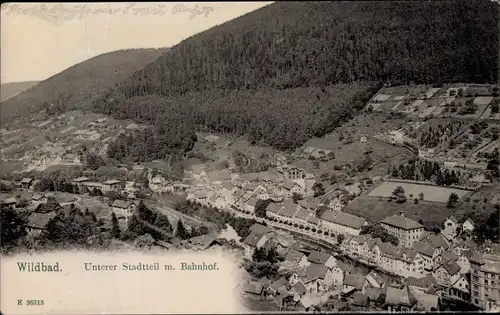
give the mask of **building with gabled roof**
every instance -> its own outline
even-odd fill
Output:
[[[419,290],[425,293],[428,289],[437,285],[437,281],[432,274],[428,273],[425,277],[418,278],[414,277],[408,277],[405,282],[411,289],[415,290]]]
[[[313,263],[323,265],[330,269],[331,269],[337,266],[337,259],[330,254],[320,251],[315,250],[311,251],[307,258],[310,263]]]
[[[302,281],[310,293],[320,292],[329,290],[334,284],[334,277],[332,271],[323,265],[317,264],[311,264],[301,272],[301,277]]]
[[[113,210],[117,216],[118,218],[123,217],[129,217],[134,213],[132,212],[136,210],[137,206],[135,203],[127,201],[117,199],[113,202],[112,206]]]
[[[258,235],[266,235],[275,234],[274,230],[268,226],[256,223],[250,227],[251,232]]]
[[[470,231],[474,231],[475,227],[475,223],[472,219],[468,218],[462,223],[462,227],[463,231],[469,230]]]
[[[54,212],[44,213],[40,213],[34,212],[28,217],[28,221],[26,225],[27,232],[31,235],[36,236],[38,236],[44,230],[46,230],[47,226],[50,221],[56,217],[56,213],[53,211]]]
[[[430,312],[435,311],[439,311],[439,298],[438,296],[434,294],[430,294],[416,290],[412,290],[412,292],[416,298],[417,300],[416,310],[419,311],[425,311]]]
[[[310,265],[310,263],[307,258],[307,256],[303,253],[299,251],[292,248],[290,248],[285,257],[284,261],[292,263],[294,268],[296,267],[301,268],[302,268],[306,267]]]
[[[346,274],[343,281],[343,291],[342,289],[343,294],[348,294],[354,291],[364,291],[365,283],[365,279],[362,277],[357,275],[351,274]]]
[[[285,220],[289,220],[293,218],[295,214],[298,210],[298,205],[292,203],[290,204],[285,204],[284,207],[282,207],[278,214],[283,217],[287,219]]]
[[[267,241],[274,237],[275,235],[274,231],[268,227],[259,224],[255,224],[250,227],[250,233],[245,239],[242,244],[244,248],[245,252],[245,256],[247,259],[251,259],[255,250],[261,248],[265,245]]]
[[[21,188],[24,189],[28,189],[32,188],[33,179],[31,178],[23,178],[21,181]]]
[[[352,304],[355,306],[363,307],[367,307],[369,302],[368,297],[365,293],[361,292],[355,292],[353,296],[353,300]]]
[[[285,180],[285,181],[282,186],[282,191],[281,193],[284,198],[291,198],[294,194],[303,195],[305,191],[304,192],[304,187],[303,187],[299,184],[296,182],[289,180]]]
[[[116,180],[108,180],[103,182],[102,183],[102,192],[105,193],[113,191],[118,191],[120,188],[120,181]]]
[[[437,281],[439,285],[441,285],[447,287],[451,286],[451,279],[458,274],[460,274],[461,267],[455,262],[453,261],[447,261],[449,262],[444,262],[438,266],[437,266],[433,272],[433,275]]]
[[[18,200],[14,197],[9,197],[7,198],[2,200],[1,202],[2,206],[8,207],[8,208],[12,209],[16,208],[18,204]]]
[[[457,228],[459,225],[458,221],[454,216],[450,216],[445,220],[444,225],[444,229],[442,229],[441,233],[448,241],[452,241],[457,235]]]
[[[304,226],[307,222],[307,220],[310,216],[314,216],[314,213],[304,209],[299,209],[295,214],[295,216],[294,217],[299,224],[304,224]]]
[[[386,284],[384,279],[374,270],[372,270],[365,278],[366,282],[369,286],[377,288],[381,288],[385,287]]]
[[[272,202],[270,203],[269,203],[266,209],[266,216],[271,219],[279,219],[280,217],[278,213],[279,213],[282,208],[283,207],[279,204]]]
[[[417,302],[415,295],[411,291],[407,285],[402,289],[392,287],[388,287],[386,296],[385,303],[389,312],[407,312],[415,310]]]
[[[265,294],[264,285],[261,283],[254,281],[245,281],[242,289],[244,297],[254,300],[264,300],[265,298]]]
[[[428,271],[432,271],[434,268],[434,258],[441,252],[432,245],[425,241],[418,241],[413,243],[411,248],[417,252],[422,256],[424,263],[424,270]]]

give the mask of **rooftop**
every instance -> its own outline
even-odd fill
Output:
[[[291,190],[295,185],[299,185],[298,184],[292,181],[288,180],[286,180],[283,185],[283,189],[284,187],[287,190]]]
[[[319,224],[320,220],[316,217],[313,215],[311,216],[307,219],[308,224],[309,223],[314,224],[316,225]]]
[[[414,306],[417,302],[417,300],[413,293],[410,291],[409,287],[406,286],[405,288],[401,289],[396,288],[392,287],[388,287],[385,301],[387,304],[394,305],[401,305],[405,306],[410,307]]]
[[[79,177],[74,179],[73,178],[73,182],[81,182],[90,181],[90,178],[84,177]]]
[[[126,209],[132,204],[129,202],[125,201],[116,199],[113,203],[112,206],[113,207],[124,209]]]
[[[425,241],[418,241],[413,243],[412,248],[413,249],[419,253],[421,254],[429,257],[433,257],[434,251],[435,251],[435,247]]]
[[[255,294],[261,294],[264,288],[264,285],[261,283],[253,281],[246,281],[243,288],[244,292]]]
[[[353,296],[353,305],[359,306],[363,306],[363,307],[368,305],[368,296],[364,293],[360,292],[356,292]]]
[[[262,235],[265,234],[272,232],[273,232],[273,228],[272,230],[270,227],[259,224],[256,223],[250,227],[251,232],[253,233]]]
[[[432,274],[428,274],[427,276],[420,278],[411,277],[407,278],[407,285],[422,288],[428,288],[433,285],[437,283],[435,278],[434,278]]]
[[[281,215],[287,217],[292,218],[297,211],[297,205],[293,206],[289,205],[287,205],[278,213]]]
[[[247,205],[255,207],[255,206],[259,200],[259,199],[255,197],[251,197],[246,203],[247,203]]]
[[[394,215],[383,220],[381,223],[389,225],[406,230],[409,230],[423,228],[423,225],[411,219],[407,218],[402,215]]]
[[[2,204],[7,205],[11,204],[15,204],[17,203],[17,199],[14,197],[10,197],[5,199],[2,201]]]
[[[330,257],[334,257],[333,256],[327,253],[315,250],[310,253],[308,257],[308,261],[312,263],[320,264],[324,265],[330,258]]]
[[[285,261],[295,262],[296,263],[300,261],[305,255],[305,254],[292,248],[292,249],[289,250],[285,257]]]
[[[445,262],[441,265],[450,275],[454,275],[458,273],[461,269],[461,268],[456,262],[452,261],[447,261],[449,262]]]
[[[278,213],[281,209],[282,207],[280,205],[273,202],[272,202],[270,203],[269,203],[266,209],[266,211],[269,211],[274,213]]]
[[[108,180],[104,182],[101,184],[107,185],[111,185],[120,183],[120,181],[116,180]]]
[[[285,286],[289,283],[288,282],[284,277],[281,277],[281,278],[271,284],[270,286],[273,290],[277,290],[284,286]]]
[[[54,212],[51,212],[47,213],[33,213],[29,216],[27,226],[33,228],[40,229],[44,229],[51,220],[55,217],[56,217],[56,213]]]
[[[259,241],[263,236],[263,234],[257,234],[252,232],[247,236],[243,242],[245,244],[253,247],[257,247],[256,246]]]
[[[295,214],[295,217],[302,220],[306,220],[309,216],[313,215],[313,213],[307,210],[303,209],[299,209]]]
[[[358,290],[362,290],[364,285],[364,281],[365,279],[363,277],[351,274],[347,274],[349,275],[345,275],[343,284],[349,286],[355,287]]]
[[[439,310],[439,308],[438,304],[439,298],[438,296],[434,294],[430,294],[419,292],[416,290],[413,292],[417,300],[417,309],[419,310],[428,311]]]
[[[305,269],[306,277],[308,282],[317,279],[324,279],[326,276],[328,272],[328,268],[326,266],[312,263]]]
[[[293,284],[293,288],[297,294],[302,295],[304,295],[307,291],[307,290],[303,283],[299,281],[294,286]]]
[[[335,212],[330,210],[326,210],[321,217],[323,220],[345,226],[357,229],[359,229],[363,226],[366,221],[364,218],[343,212]]]

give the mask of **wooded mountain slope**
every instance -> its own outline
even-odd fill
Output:
[[[18,82],[2,83],[1,86],[0,97],[0,101],[2,102],[10,98],[23,92],[32,87],[40,81],[27,81],[25,82]]]
[[[153,63],[135,74],[118,88],[127,97],[151,94],[169,95],[198,90],[219,89],[257,88],[267,86],[279,88],[302,87],[320,84],[345,83],[355,81],[382,81],[394,84],[407,83],[463,82],[492,83],[498,79],[498,58],[499,36],[498,28],[499,6],[489,0],[458,1],[385,1],[281,2],[270,5],[185,40]]]
[[[486,0],[471,1],[422,1],[278,2],[186,39],[156,60],[121,83],[94,102],[94,110],[117,116],[163,125],[164,117],[184,128],[187,120],[197,128],[208,131],[247,134],[253,142],[259,141],[280,149],[294,149],[312,137],[321,137],[354,115],[382,84],[457,82],[496,82],[498,73],[498,5]]]
[[[78,64],[63,71],[41,82],[32,88],[18,95],[7,100],[0,105],[2,120],[22,115],[25,115],[36,110],[40,110],[42,105],[46,103],[67,108],[80,106],[85,101],[89,101],[101,93],[113,87],[119,82],[123,80],[146,65],[152,62],[166,51],[165,49],[132,49],[107,53],[93,58]]]

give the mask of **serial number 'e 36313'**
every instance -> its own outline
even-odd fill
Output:
[[[44,300],[35,300],[27,299],[29,300],[18,299],[18,306],[22,305],[33,306],[40,306],[44,305]]]

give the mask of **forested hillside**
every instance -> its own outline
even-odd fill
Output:
[[[86,101],[90,101],[102,92],[114,87],[118,83],[153,61],[164,53],[167,49],[133,49],[131,50],[123,50],[104,54],[85,61],[67,69],[58,74],[43,81],[22,93],[7,100],[0,104],[1,118],[4,121],[13,117],[22,116],[38,110],[45,106],[52,104],[61,110],[80,106]]]
[[[180,123],[190,117],[199,129],[247,134],[255,141],[261,141],[281,149],[293,149],[312,136],[321,136],[355,113],[380,84],[466,82],[496,82],[498,74],[498,53],[499,41],[498,28],[499,6],[487,0],[469,1],[456,1],[278,2],[187,39],[123,82],[94,103],[96,110],[125,117],[153,122],[154,113],[168,107],[171,115],[178,115]]]
[[[130,78],[120,88],[126,97],[150,94],[172,95],[189,91],[215,89],[259,88],[263,86],[286,88],[357,81],[380,81],[398,83],[468,82],[485,83],[496,82],[498,74],[498,58],[499,36],[498,28],[499,6],[487,0],[469,1],[388,1],[282,2],[273,4],[188,39],[176,46],[168,53]]]

